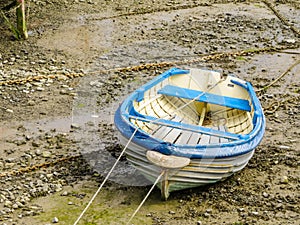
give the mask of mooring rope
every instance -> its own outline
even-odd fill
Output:
[[[120,160],[121,158],[124,154],[129,145],[136,133],[139,128],[140,127],[136,127],[136,128],[128,141],[119,156],[101,184],[85,208],[77,219],[73,225],[77,225],[87,210],[90,206],[101,190],[103,186],[106,182]],[[204,92],[201,93],[197,96],[180,107],[174,110],[172,113],[173,114],[182,109],[193,102],[198,98],[199,98],[203,95],[208,91],[209,91],[215,87],[221,82],[225,80],[224,79],[220,79],[220,80],[210,87]],[[150,194],[153,189],[164,173],[164,170],[157,179],[140,205],[130,219],[128,223],[132,220],[135,215],[146,200],[147,198]],[[150,124],[168,116],[170,115],[168,114],[163,117],[158,118],[153,121],[150,121]]]
[[[125,152],[129,144],[133,138],[138,129],[138,126],[134,131],[130,138],[117,159],[109,172],[106,176],[105,178],[96,192],[88,203],[87,205],[80,215],[74,223],[74,225],[78,224],[78,223],[83,216],[94,200],[98,194],[101,190],[103,186],[106,182],[118,163]]]
[[[264,91],[271,87],[273,85],[277,82],[287,74],[296,66],[299,64],[300,64],[300,60],[297,61],[293,64],[284,72],[275,79],[270,83],[266,86],[256,91],[259,92]]]
[[[149,191],[148,192],[146,196],[145,196],[143,200],[132,215],[129,220],[126,224],[126,225],[130,225],[129,224],[131,221],[135,216],[142,206],[146,200],[149,196],[152,191],[156,185],[160,180],[163,175],[164,175],[165,171],[166,170],[163,170],[160,175],[159,175]]]

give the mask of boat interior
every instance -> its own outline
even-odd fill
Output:
[[[239,134],[249,134],[253,129],[253,116],[254,112],[250,96],[247,90],[236,83],[244,81],[232,76],[228,76],[222,79],[220,72],[211,71],[207,70],[191,69],[188,74],[178,74],[169,77],[145,91],[142,101],[134,101],[133,106],[136,112],[153,120],[146,121],[135,118],[131,118],[131,122],[145,132],[154,137],[173,144],[184,145],[205,145],[231,142],[237,139]],[[197,130],[199,126],[203,130]]]

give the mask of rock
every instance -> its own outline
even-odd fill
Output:
[[[268,198],[269,196],[269,194],[265,192],[264,191],[262,195],[264,196],[262,197]]]
[[[68,78],[68,77],[64,75],[57,75],[57,79],[60,81],[69,79]]]
[[[57,184],[55,188],[55,192],[59,192],[62,191],[62,185],[61,184]]]
[[[67,196],[69,193],[66,191],[65,191],[60,195],[63,196]]]
[[[45,158],[50,158],[52,156],[51,152],[47,151],[43,151],[42,156]]]
[[[43,91],[45,89],[42,87],[37,87],[36,90],[39,91]]]
[[[42,151],[39,149],[38,148],[35,152],[36,155],[38,156],[42,154]]]
[[[289,182],[288,177],[287,176],[283,176],[281,179],[280,183],[283,184],[288,184]]]
[[[11,109],[6,109],[6,112],[11,113],[13,113],[13,110]]]
[[[52,223],[58,223],[59,221],[57,217],[55,217],[52,219]]]
[[[49,179],[53,178],[54,175],[51,173],[47,174],[46,173],[46,177]]]
[[[80,127],[80,125],[75,123],[72,123],[71,126],[72,129],[79,129]]]
[[[33,141],[32,144],[33,147],[39,147],[41,145],[40,142],[36,141]]]
[[[212,213],[212,209],[207,209],[206,212],[208,213]]]
[[[49,189],[49,185],[48,184],[44,184],[42,187],[44,193],[48,193]]]
[[[239,213],[240,212],[244,212],[246,210],[243,208],[238,208]]]
[[[61,90],[59,93],[62,95],[67,95],[69,93],[65,90]]]
[[[9,169],[15,166],[15,163],[5,163],[5,169]]]
[[[275,207],[275,209],[279,209],[283,208],[283,204],[282,203],[278,203]]]
[[[292,148],[289,146],[281,145],[279,146],[278,147],[278,148],[284,150],[288,150]]]
[[[296,40],[294,39],[286,39],[285,42],[291,44],[297,43],[296,42]]]
[[[206,218],[207,218],[211,215],[210,214],[206,212],[202,215]]]
[[[91,81],[90,84],[90,86],[93,86],[100,87],[104,84],[99,81],[95,80],[96,81]]]
[[[13,203],[11,201],[7,200],[4,202],[4,206],[7,207],[9,207],[13,205]]]

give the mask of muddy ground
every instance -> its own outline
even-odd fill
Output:
[[[196,67],[220,70],[225,74],[233,73],[237,76],[252,82],[264,108],[267,122],[266,132],[263,140],[246,168],[223,182],[200,188],[172,193],[168,201],[161,201],[159,190],[155,188],[131,224],[299,224],[300,219],[299,152],[300,48],[300,4],[297,0],[262,1],[236,0],[190,1],[177,0],[151,1],[76,0],[72,1],[50,0],[45,1],[31,0],[29,7],[29,40],[17,42],[0,18],[0,158],[0,224],[73,224],[90,200],[121,151],[113,123],[114,110],[126,95],[143,83],[171,67],[191,68]],[[126,224],[151,187],[122,157],[121,162],[78,224]],[[11,11],[7,16],[14,20],[14,15]],[[270,84],[269,88],[260,90]]]

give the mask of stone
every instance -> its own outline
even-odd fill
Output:
[[[33,147],[39,147],[41,144],[37,141],[33,141],[32,144]]]
[[[9,207],[13,205],[13,203],[11,201],[7,200],[4,202],[4,206],[7,207]]]
[[[206,218],[207,218],[211,215],[210,214],[206,212],[202,215]]]
[[[286,176],[282,176],[280,183],[284,184],[288,184],[289,182],[288,177]]]
[[[80,127],[80,125],[75,123],[72,123],[71,126],[71,128],[75,129],[79,129]]]
[[[67,196],[69,193],[66,191],[65,191],[60,195],[63,196]]]
[[[59,221],[57,217],[55,217],[52,219],[52,223],[58,223]]]
[[[35,152],[36,155],[38,156],[42,154],[42,151],[39,149],[38,148]]]
[[[13,110],[11,109],[6,109],[6,112],[11,113],[13,113]]]
[[[265,192],[264,191],[262,195],[264,196],[262,197],[268,198],[269,196],[269,194]]]
[[[47,151],[43,151],[42,156],[45,158],[50,158],[52,156],[51,152]]]

